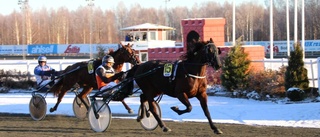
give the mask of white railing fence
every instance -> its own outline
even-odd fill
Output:
[[[36,60],[25,60],[21,61],[15,60],[2,60],[0,63],[0,70],[6,70],[4,71],[10,70],[14,70],[24,72],[28,72],[32,75],[34,75],[34,68],[38,65],[38,61]],[[59,71],[63,70],[68,66],[74,64],[78,62],[84,61],[88,61],[88,59],[64,59],[62,60],[49,60],[48,59],[47,64],[57,71]],[[130,64],[126,62],[123,68],[123,71],[127,70],[130,68]]]
[[[38,64],[37,60],[25,60],[21,61],[13,60],[2,60],[0,63],[0,70],[14,70],[24,72],[28,71],[31,75],[35,74],[33,72],[34,67]],[[311,87],[315,87],[317,88],[320,83],[320,75],[319,77],[320,72],[319,67],[320,69],[319,63],[320,65],[320,57],[312,59],[304,59],[305,67],[308,71],[308,77],[310,82],[309,86]],[[48,60],[48,64],[56,70],[58,71],[63,70],[69,65],[71,65],[77,62],[86,61],[88,60],[86,59],[65,59],[61,60]],[[252,62],[264,62],[264,66],[267,71],[267,69],[278,70],[282,66],[288,66],[288,60],[283,58],[284,59],[273,59],[255,60]],[[124,71],[129,69],[131,65],[127,64],[126,64],[124,68]]]
[[[311,87],[315,87],[317,88],[320,83],[320,79],[319,81],[320,76],[319,75],[320,73],[318,69],[319,67],[320,69],[319,65],[320,61],[319,63],[320,56],[319,58],[315,58],[305,59],[304,61],[305,67],[308,71],[309,85]],[[284,66],[288,66],[288,59],[284,58],[280,59],[272,59],[256,60],[252,62],[264,62],[264,64],[265,70],[269,69],[274,70],[279,70],[280,67]]]
[[[0,63],[0,69],[7,70],[15,70],[17,71],[26,72],[26,71],[33,75],[34,69],[38,64],[38,61],[36,60],[24,60],[20,61],[16,60],[2,60]],[[63,70],[69,65],[71,65],[77,62],[86,61],[84,60],[49,60],[48,59],[47,64],[53,68],[58,71]]]

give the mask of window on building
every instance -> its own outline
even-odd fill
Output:
[[[168,40],[167,35],[167,31],[162,31],[162,40]]]
[[[156,37],[156,32],[150,32],[150,40],[157,40]]]
[[[142,63],[148,61],[148,53],[146,52],[140,52],[140,60]]]

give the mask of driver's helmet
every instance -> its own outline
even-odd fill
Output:
[[[102,60],[102,63],[105,67],[106,63],[112,62],[110,63],[115,63],[114,60],[115,59],[111,56],[109,55],[105,55],[107,56],[104,56]]]
[[[43,62],[47,62],[47,58],[44,56],[40,56],[39,55],[38,60],[39,65],[41,61],[42,62],[43,60]]]

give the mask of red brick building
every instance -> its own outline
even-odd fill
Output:
[[[219,56],[222,58],[227,55],[231,47],[224,45],[225,41],[225,26],[226,20],[223,18],[191,18],[189,19],[185,19],[181,20],[182,31],[183,39],[183,46],[169,46],[155,47],[149,46],[143,51],[147,52],[148,60],[177,60],[180,56],[186,52],[189,47],[187,47],[187,43],[192,41],[193,39],[198,40],[204,41],[208,40],[212,38],[216,46],[217,46],[222,50],[222,54]],[[249,54],[248,58],[251,60],[263,60],[265,56],[264,47],[255,45],[256,46],[243,46],[245,52]],[[219,79],[219,74],[214,72],[216,71],[211,68],[212,67],[208,67],[208,71],[207,73],[209,82],[212,81],[218,82],[220,78]],[[258,70],[264,70],[264,66],[263,62],[251,62],[251,69]],[[152,30],[146,28],[142,30]],[[147,44],[151,42],[147,40]],[[158,28],[156,31],[160,31]],[[147,32],[148,34],[151,32]]]

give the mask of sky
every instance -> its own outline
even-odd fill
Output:
[[[274,126],[293,127],[297,127],[320,128],[320,112],[319,110],[320,102],[316,102],[287,104],[285,100],[281,100],[273,102],[271,101],[258,101],[250,99],[244,99],[215,96],[208,96],[208,105],[213,122],[218,123],[240,124],[256,126]],[[161,109],[163,120],[182,121],[204,122],[208,122],[200,106],[199,101],[195,98],[189,99],[193,107],[192,112],[179,115],[172,111],[170,107],[177,106],[181,109],[186,109],[178,99],[169,97],[165,95],[159,104]],[[11,113],[20,113],[29,114],[29,102],[31,98],[31,92],[27,93],[21,93],[26,91],[12,90],[6,94],[0,94],[0,112]],[[61,115],[74,116],[72,108],[72,103],[75,96],[74,93],[68,92],[62,101],[58,109],[54,113],[50,113],[49,109],[54,106],[56,99],[52,94],[48,94],[45,99],[47,103],[47,115]],[[139,97],[131,97],[124,100],[134,110],[134,114],[132,114],[127,117],[118,117],[114,114],[127,114],[127,112],[120,102],[110,101],[109,106],[114,118],[135,119],[139,108]]]
[[[158,7],[165,8],[165,5],[166,7],[165,1],[167,1],[167,8],[170,8],[178,6],[186,6],[190,9],[195,3],[200,4],[209,0],[94,0],[94,5],[97,6],[101,7],[103,9],[115,9],[117,6],[119,2],[123,1],[126,6],[128,8],[133,4],[139,3],[142,7],[149,7],[160,8]],[[34,10],[38,10],[42,8],[43,7],[47,7],[48,9],[53,8],[58,8],[64,6],[68,8],[70,9],[68,10],[75,10],[80,6],[87,6],[88,3],[87,0],[28,0],[29,6]],[[15,10],[20,12],[20,5],[18,5],[18,0],[0,0],[0,14],[7,15],[11,13]],[[232,0],[214,0],[212,1],[222,2],[227,1],[232,2]],[[236,0],[236,2],[244,2],[249,1],[251,0]],[[262,2],[265,0],[257,0]],[[27,0],[23,0],[21,1],[25,1]]]

